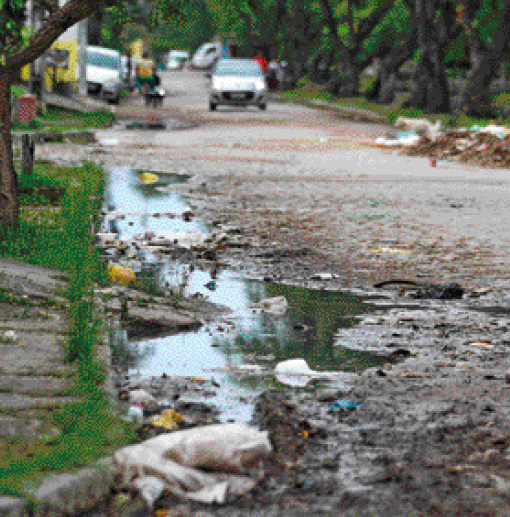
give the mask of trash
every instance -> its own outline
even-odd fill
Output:
[[[117,244],[118,240],[117,235],[116,233],[97,233],[96,236],[98,240],[101,247],[113,246]]]
[[[434,125],[429,121],[425,119],[399,117],[396,122],[395,125],[396,128],[409,128],[413,130],[417,134],[422,134],[432,141],[436,141],[441,132],[442,126],[442,122],[438,120]]]
[[[178,496],[206,503],[226,503],[230,495],[239,495],[247,492],[255,486],[255,481],[245,474],[272,450],[267,434],[246,426],[235,424],[220,424],[163,434],[142,443],[122,448],[115,453],[114,458],[119,466],[122,476],[121,484],[134,486],[131,480],[137,475],[141,478],[141,488],[148,485],[156,488],[150,494],[158,494],[159,483],[151,482],[145,484],[144,477],[155,477],[165,483],[159,494],[166,490]],[[208,469],[208,473],[197,469]]]
[[[416,292],[411,294],[411,297],[417,299],[440,299],[445,300],[458,299],[462,299],[465,290],[459,284],[453,283],[444,285],[395,279],[374,284],[374,288],[382,288],[391,285],[398,284],[416,287]]]
[[[129,396],[129,400],[134,404],[139,404],[151,402],[155,402],[155,400],[153,396],[143,389],[138,389],[140,390],[136,390],[130,391]]]
[[[275,314],[281,314],[285,313],[288,307],[288,302],[284,296],[280,296],[276,297],[268,298],[260,300],[258,303],[252,303],[248,305],[248,308],[253,309],[258,309],[268,313]]]
[[[132,483],[132,487],[139,492],[141,498],[147,506],[148,509],[152,511],[155,503],[162,495],[165,489],[165,481],[155,476],[141,476]]]
[[[115,265],[109,265],[108,268],[108,274],[111,280],[115,283],[121,285],[127,286],[132,282],[136,282],[136,275],[132,269],[123,267]]]
[[[103,146],[117,146],[119,145],[119,141],[116,139],[104,139],[106,140],[102,140],[98,143]]]
[[[168,409],[162,412],[160,417],[152,421],[151,424],[158,427],[163,427],[168,430],[173,430],[178,428],[180,423],[181,423],[185,420],[182,415],[173,409]]]
[[[342,399],[335,401],[335,403],[327,410],[329,411],[342,410],[350,410],[358,408],[360,405],[353,402],[349,400],[343,399]]]
[[[488,348],[494,348],[494,345],[490,344],[491,343],[481,342],[472,342],[474,343],[469,343],[469,345],[474,346]]]
[[[140,181],[141,182],[145,184],[150,184],[158,182],[159,179],[157,175],[152,173],[146,172],[142,173],[138,176],[138,177]]]
[[[292,359],[281,362],[277,364],[274,371],[276,379],[283,384],[298,387],[304,386],[309,382],[311,378],[318,378],[339,379],[343,381],[357,375],[344,372],[322,371],[315,371],[310,369],[306,361],[300,358],[301,359]]]
[[[437,163],[436,159],[430,159],[430,166],[435,168],[436,166],[437,168]]]
[[[211,281],[206,284],[205,285],[206,288],[212,291],[215,291],[216,289],[216,283],[215,281]]]
[[[8,343],[13,343],[17,342],[19,338],[18,337],[17,333],[13,330],[9,330],[5,332],[4,333],[2,337],[2,341]]]
[[[338,275],[336,275],[332,273],[326,272],[321,273],[315,274],[310,277],[310,280],[332,280],[338,278]]]
[[[127,416],[129,419],[139,423],[143,423],[144,418],[144,414],[143,410],[144,409],[139,406],[133,405],[135,406],[130,406],[129,410],[128,411]]]

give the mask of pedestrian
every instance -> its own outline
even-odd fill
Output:
[[[267,80],[268,86],[271,91],[276,91],[279,86],[279,77],[280,65],[278,60],[274,59],[269,62],[268,67]]]
[[[268,63],[267,59],[263,56],[262,52],[258,52],[253,58],[255,61],[259,62],[260,65],[265,76],[267,70],[268,64]]]

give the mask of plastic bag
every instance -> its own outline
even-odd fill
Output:
[[[182,465],[226,472],[243,473],[249,465],[271,451],[271,446],[267,437],[267,432],[260,432],[249,427],[235,424],[222,424],[205,427],[199,427],[180,434],[174,433],[170,442],[172,447],[164,456]]]
[[[247,476],[228,474],[223,472],[242,471],[272,450],[266,433],[245,426],[233,424],[220,424],[160,435],[143,443],[122,448],[115,453],[114,457],[120,468],[123,485],[132,485],[131,480],[136,476],[140,477],[155,476],[164,481],[166,489],[177,496],[207,503],[225,503],[230,495],[237,495],[247,492],[255,486],[255,482]],[[222,473],[207,473],[187,465],[219,469]],[[186,467],[171,458],[179,459]]]
[[[138,389],[140,390],[136,390],[130,391],[129,395],[129,399],[131,403],[136,404],[155,402],[155,400],[153,396],[146,391],[142,389]]]

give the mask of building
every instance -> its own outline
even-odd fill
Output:
[[[56,90],[67,91],[74,91],[77,81],[78,37],[78,25],[76,24],[59,37],[44,56],[22,69],[21,77],[23,81],[30,82],[31,68],[33,67],[32,72],[36,78],[36,82],[39,82],[42,75],[42,69],[45,68],[44,79],[44,89],[52,91]],[[36,30],[40,27],[44,20],[44,11],[37,0],[27,0],[28,26]],[[62,6],[69,0],[59,0],[59,5]]]

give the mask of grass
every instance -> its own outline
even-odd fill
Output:
[[[428,114],[422,110],[407,108],[403,108],[397,105],[388,105],[372,102],[362,97],[340,98],[336,98],[326,91],[324,86],[318,85],[305,78],[300,80],[296,88],[282,93],[282,97],[292,102],[319,100],[330,102],[339,106],[361,109],[374,113],[385,116],[389,124],[393,124],[397,118],[401,117],[414,118],[425,118],[434,123],[440,119],[445,127],[469,127],[473,125],[478,125],[483,126],[495,123],[502,124],[510,124],[510,119],[501,117],[496,121],[493,119],[481,119],[462,115],[457,119],[451,114]],[[495,97],[495,104],[499,107],[507,105],[510,106],[510,94],[501,94]]]
[[[114,115],[107,110],[100,110],[89,113],[76,112],[72,112],[60,109],[48,109],[46,115],[37,117],[29,126],[24,126],[17,124],[13,124],[12,129],[14,131],[30,129],[38,129],[46,131],[50,131],[85,130],[89,129],[110,127],[114,123],[115,119]]]
[[[74,364],[74,372],[54,372],[55,376],[68,378],[73,381],[71,386],[62,391],[67,395],[77,396],[82,401],[53,409],[44,419],[45,425],[59,429],[59,435],[30,439],[17,437],[0,443],[0,493],[29,498],[50,471],[68,471],[85,465],[135,441],[135,425],[122,421],[112,408],[110,400],[102,388],[109,368],[96,357],[104,331],[92,293],[96,283],[107,285],[106,272],[100,262],[97,250],[94,246],[91,225],[98,222],[99,209],[102,204],[105,178],[102,169],[90,163],[77,167],[56,167],[47,163],[35,168],[33,178],[19,178],[22,185],[34,188],[48,185],[62,189],[62,195],[57,197],[54,205],[37,205],[32,198],[22,197],[21,221],[17,231],[5,232],[0,243],[0,255],[54,268],[67,273],[69,279],[66,294],[69,301],[68,316],[70,323],[69,338],[63,342],[64,364]],[[0,290],[0,297],[6,301],[9,297],[5,290]]]

